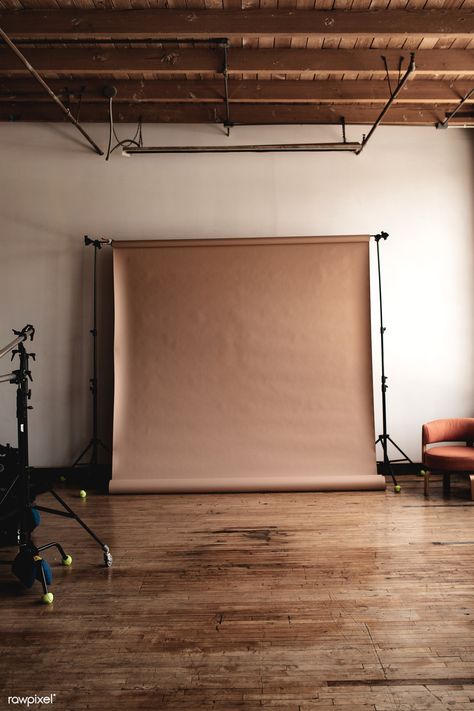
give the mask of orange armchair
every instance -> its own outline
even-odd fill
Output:
[[[424,493],[427,497],[429,493],[430,474],[434,473],[443,475],[443,494],[448,497],[450,493],[450,475],[456,473],[464,473],[469,475],[471,487],[471,498],[474,498],[474,418],[452,418],[435,420],[423,425],[422,430],[422,461],[425,469],[424,484]]]

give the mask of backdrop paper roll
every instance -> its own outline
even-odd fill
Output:
[[[376,489],[385,488],[384,479],[376,474],[371,363],[368,236],[273,239],[114,242],[115,320],[115,388],[113,474],[110,490],[116,493],[148,492]]]

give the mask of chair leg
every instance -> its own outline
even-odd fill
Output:
[[[450,475],[446,473],[447,474],[443,474],[443,496],[449,499],[450,495]]]
[[[424,479],[424,495],[427,499],[429,496],[429,488],[430,474],[429,470],[425,470]]]
[[[470,482],[470,488],[471,496],[471,500],[474,500],[474,474],[470,474],[469,476]]]

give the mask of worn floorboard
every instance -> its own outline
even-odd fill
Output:
[[[54,571],[54,605],[41,606],[39,583],[30,591],[23,589],[5,565],[0,566],[0,708],[12,708],[7,696],[55,693],[54,709],[71,710],[162,709],[194,711],[260,711],[365,710],[369,711],[474,710],[474,512],[461,487],[450,500],[443,500],[439,484],[433,483],[430,501],[423,499],[421,479],[407,480],[399,496],[389,487],[386,492],[160,496],[90,496],[84,501],[65,489],[65,498],[109,544],[115,559],[112,569],[103,567],[101,550],[74,522],[45,515],[36,536],[37,543],[59,539],[74,559],[72,569],[62,568],[55,553],[47,554]],[[7,559],[14,549],[1,549],[0,558]]]

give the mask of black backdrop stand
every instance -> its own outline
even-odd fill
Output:
[[[72,469],[81,469],[85,476],[80,476],[80,481],[86,484],[105,484],[99,470],[105,468],[105,478],[107,482],[110,478],[110,466],[99,467],[99,452],[101,447],[105,452],[110,453],[108,448],[99,437],[98,432],[98,388],[97,365],[97,271],[97,252],[105,245],[110,245],[112,240],[100,239],[91,239],[85,235],[84,240],[85,246],[92,246],[94,250],[93,265],[93,327],[90,332],[92,336],[93,350],[93,368],[90,380],[90,391],[92,395],[92,437],[81,453],[72,464]],[[83,460],[90,451],[90,457],[87,462]]]
[[[98,388],[97,365],[97,252],[105,245],[110,245],[112,240],[102,239],[91,239],[85,235],[83,244],[94,247],[93,270],[93,327],[90,332],[93,340],[93,372],[90,381],[90,390],[92,394],[92,434],[91,439],[72,465],[73,470],[81,469],[87,473],[86,477],[80,479],[90,484],[93,476],[96,481],[99,468],[99,453],[100,447],[109,454],[109,450],[98,436]],[[392,465],[406,462],[413,465],[413,462],[387,432],[387,409],[386,392],[388,388],[385,370],[385,360],[384,337],[386,329],[384,325],[383,314],[382,284],[380,254],[380,241],[388,239],[389,233],[382,231],[374,236],[377,252],[378,285],[380,322],[381,368],[382,420],[382,433],[378,435],[375,444],[381,444],[383,452],[383,473],[391,476],[396,493],[400,492],[401,488],[396,479]],[[389,458],[388,447],[390,443],[403,457],[395,459]],[[82,461],[90,450],[90,458],[88,462]],[[110,478],[110,466],[106,475],[107,482]],[[102,480],[94,483],[104,483]]]
[[[377,252],[378,281],[379,299],[380,327],[381,353],[381,383],[382,405],[382,434],[379,434],[375,444],[381,444],[383,452],[383,474],[389,473],[393,481],[395,490],[398,494],[401,489],[397,482],[392,465],[405,462],[413,464],[413,462],[390,436],[387,432],[387,405],[386,401],[387,379],[385,372],[384,336],[386,329],[384,326],[383,317],[382,287],[381,272],[380,253],[379,244],[381,239],[386,240],[389,234],[381,230],[381,233],[374,236]],[[394,459],[390,459],[388,452],[388,446],[389,442],[402,456],[402,458]]]

